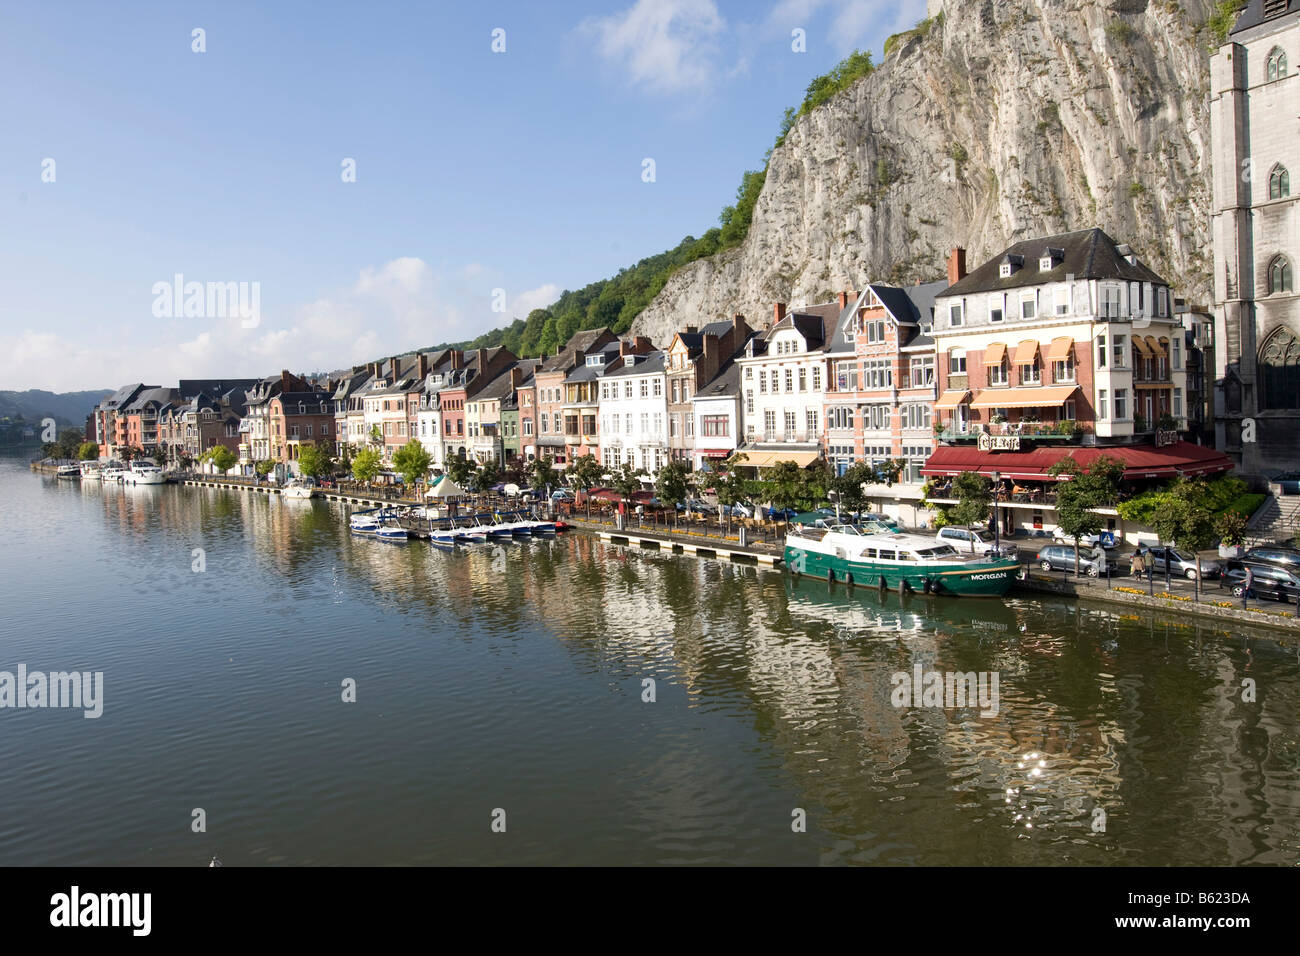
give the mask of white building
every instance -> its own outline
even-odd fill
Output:
[[[1295,272],[1300,263],[1300,207],[1291,182],[1300,165],[1300,0],[1249,0],[1230,33],[1228,42],[1211,57],[1211,119],[1213,170],[1212,225],[1215,267],[1216,445],[1232,456],[1245,474],[1264,475],[1295,467],[1300,437],[1300,301]]]
[[[693,470],[700,470],[706,462],[714,469],[735,452],[743,431],[743,418],[741,412],[740,381],[741,370],[738,364],[732,362],[727,364],[719,374],[696,393],[692,399],[694,423],[694,441],[692,464]]]
[[[739,359],[744,437],[740,450],[745,456],[744,467],[766,467],[787,460],[805,467],[821,456],[824,427],[822,416],[830,368],[827,349],[844,314],[853,311],[840,303],[828,303],[785,315],[785,304],[777,303],[773,317],[778,320],[764,335],[749,339]]]
[[[606,373],[600,380],[599,421],[601,460],[607,467],[616,468],[627,462],[653,476],[669,458],[667,423],[667,393],[664,352],[659,351],[644,355],[625,354],[622,367]]]

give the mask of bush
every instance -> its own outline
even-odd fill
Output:
[[[1210,38],[1212,50],[1216,50],[1227,42],[1229,32],[1235,24],[1239,14],[1247,6],[1247,0],[1222,0],[1218,4],[1206,23]]]

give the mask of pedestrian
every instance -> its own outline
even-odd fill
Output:
[[[1248,564],[1245,569],[1245,574],[1243,582],[1243,600],[1252,596],[1253,578],[1253,570]]]
[[[1132,574],[1140,578],[1144,572],[1144,558],[1140,549],[1135,551],[1131,559],[1132,565]]]

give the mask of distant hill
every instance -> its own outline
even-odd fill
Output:
[[[106,396],[112,394],[112,390],[97,390],[62,393],[57,393],[41,390],[0,391],[0,418],[22,419],[34,424],[47,417],[53,417],[62,426],[84,428],[85,420],[95,405]]]

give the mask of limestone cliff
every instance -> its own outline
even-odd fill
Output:
[[[772,302],[815,303],[870,281],[908,283],[943,277],[946,249],[963,244],[973,266],[1018,239],[1098,225],[1135,248],[1145,261],[1174,284],[1178,295],[1203,304],[1210,298],[1208,59],[1203,25],[1212,1],[1150,2],[1146,0],[930,0],[943,14],[899,41],[872,74],[799,120],[773,156],[747,239],[740,247],[691,264],[674,275],[632,328],[663,346],[678,326],[742,312],[755,324],[770,322]]]

